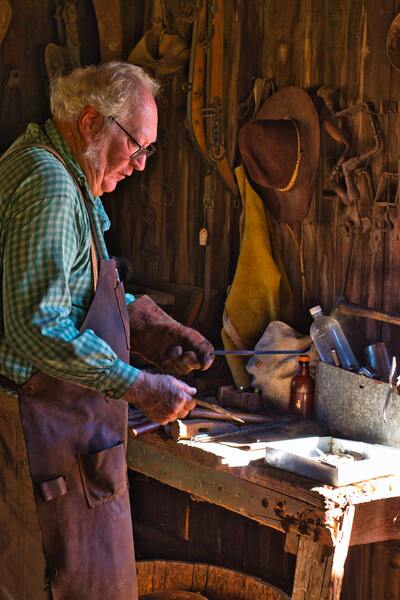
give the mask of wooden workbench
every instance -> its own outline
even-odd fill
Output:
[[[292,600],[339,600],[344,568],[349,545],[367,544],[380,541],[400,539],[400,476],[383,477],[355,485],[338,488],[323,486],[309,479],[264,465],[262,461],[251,462],[248,466],[234,467],[228,466],[215,454],[195,447],[179,444],[160,433],[153,433],[130,439],[128,447],[128,467],[138,472],[209,502],[245,516],[261,524],[283,532],[286,536],[285,550],[297,555],[292,595]]]

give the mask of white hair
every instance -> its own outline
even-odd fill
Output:
[[[103,64],[74,69],[70,74],[57,77],[50,84],[50,104],[53,117],[60,121],[67,122],[76,120],[86,106],[91,106],[104,116],[126,119],[136,110],[140,110],[144,100],[144,92],[149,92],[154,98],[157,94],[160,87],[159,83],[145,72],[141,67],[124,62],[114,61]]]

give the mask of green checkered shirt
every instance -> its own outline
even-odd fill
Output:
[[[2,286],[0,320],[0,373],[19,384],[23,383],[37,370],[94,389],[114,398],[120,398],[136,379],[139,371],[119,359],[110,347],[91,330],[78,332],[93,298],[93,281],[90,254],[90,226],[86,206],[71,177],[59,160],[43,149],[30,147],[0,161],[0,253]],[[52,146],[62,156],[71,172],[85,190],[93,220],[103,247],[104,256],[108,258],[103,236],[110,224],[100,199],[91,194],[85,176],[69,148],[52,121],[48,120],[43,128],[31,123],[25,132],[12,146],[38,143]],[[127,304],[135,299],[127,295]]]

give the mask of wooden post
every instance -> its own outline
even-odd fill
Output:
[[[292,596],[292,600],[339,600],[341,591],[344,571],[344,566],[347,555],[350,539],[355,509],[354,505],[349,505],[344,511],[340,529],[337,535],[337,542],[333,548],[311,540],[307,537],[300,537]]]
[[[332,569],[333,549],[317,542],[313,542],[311,538],[302,535],[299,542],[296,565],[295,575],[291,600],[324,600],[328,598],[327,593],[329,584],[326,583],[326,573],[331,573]]]

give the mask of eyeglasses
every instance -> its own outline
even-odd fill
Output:
[[[114,117],[109,117],[128,137],[138,148],[134,153],[130,155],[130,160],[135,160],[143,156],[147,158],[156,152],[157,148],[154,144],[150,144],[146,147],[140,145],[133,137]]]

